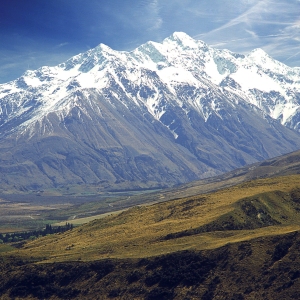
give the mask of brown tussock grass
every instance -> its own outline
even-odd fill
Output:
[[[226,244],[239,242],[261,237],[287,233],[300,230],[300,222],[296,212],[288,201],[281,204],[275,194],[267,201],[261,196],[261,201],[271,212],[273,217],[279,219],[278,210],[284,210],[287,217],[283,224],[245,230],[230,230],[206,232],[168,240],[163,239],[167,234],[198,228],[215,221],[227,214],[237,214],[237,203],[243,199],[267,193],[279,191],[288,195],[294,190],[300,188],[300,175],[294,175],[274,178],[261,179],[248,182],[212,193],[189,197],[147,206],[138,206],[114,215],[110,215],[81,226],[63,234],[52,235],[27,243],[24,248],[14,251],[17,255],[42,258],[47,262],[52,262],[74,260],[91,260],[109,258],[137,258],[153,256],[188,249],[198,250],[218,248]]]

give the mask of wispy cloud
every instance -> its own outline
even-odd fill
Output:
[[[290,65],[300,65],[300,0],[294,0],[222,0],[199,1],[191,0],[138,0],[120,1],[116,0],[106,1],[93,0],[87,1],[77,0],[72,2],[66,1],[60,1],[54,6],[49,1],[45,3],[33,2],[20,7],[16,7],[8,1],[4,6],[11,6],[10,13],[1,23],[10,28],[0,31],[0,82],[19,76],[28,68],[34,69],[44,65],[55,65],[78,53],[83,52],[103,42],[115,50],[130,50],[149,40],[160,42],[175,31],[182,31],[215,47],[224,48],[240,53],[246,53],[255,48],[263,48],[268,54]],[[34,55],[29,55],[34,51]]]
[[[286,62],[290,60],[291,58],[298,57],[300,58],[300,51],[299,51],[294,54],[290,56],[285,59],[284,58],[284,62]]]
[[[0,73],[0,83],[9,81],[15,79],[19,77],[27,70],[35,70],[44,65],[50,66],[54,66],[66,60],[70,57],[76,54],[76,49],[74,49],[74,52],[69,52],[61,51],[60,48],[53,48],[46,46],[38,48],[34,51],[29,51],[28,48],[21,47],[17,50],[4,50],[0,51],[1,62]],[[50,53],[46,50],[51,49]]]
[[[54,48],[57,49],[61,48],[70,44],[67,42],[63,42],[65,43],[61,43],[55,46]]]
[[[247,25],[250,23],[253,18],[257,19],[261,11],[264,11],[269,1],[267,0],[265,1],[255,1],[258,3],[255,3],[252,7],[248,9],[243,13],[232,19],[223,25],[213,29],[205,34],[204,35],[208,36],[224,30],[235,26],[240,24],[243,23]]]
[[[163,23],[163,20],[160,15],[160,8],[158,0],[155,0],[151,2],[150,1],[147,8],[149,23],[153,24],[152,25],[149,29],[150,31],[153,30],[158,30],[162,27]]]
[[[224,48],[227,48],[233,51],[245,53],[259,47],[264,49],[268,53],[278,59],[294,65],[298,63],[300,59],[296,59],[299,55],[300,46],[299,42],[300,38],[300,20],[299,16],[300,6],[300,1],[296,0],[284,1],[286,0],[253,0],[252,2],[244,1],[244,7],[240,7],[240,12],[233,12],[231,18],[227,20],[224,18],[221,24],[214,23],[216,26],[210,30],[198,34],[193,37],[203,40],[209,44]]]

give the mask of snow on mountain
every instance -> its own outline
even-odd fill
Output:
[[[115,51],[102,44],[95,48],[74,57],[56,67],[43,67],[35,71],[27,71],[23,76],[12,82],[0,85],[1,117],[3,123],[18,114],[22,115],[32,106],[28,103],[34,101],[36,107],[28,123],[32,123],[42,118],[45,113],[67,109],[62,106],[63,99],[73,90],[88,88],[96,88],[100,91],[108,88],[113,79],[137,105],[147,105],[150,112],[158,119],[162,116],[162,111],[156,114],[154,108],[158,100],[157,96],[159,92],[154,85],[151,97],[144,98],[137,95],[129,95],[119,77],[120,72],[136,89],[140,86],[149,84],[143,77],[143,72],[154,72],[175,96],[176,94],[176,86],[186,84],[199,89],[207,89],[207,85],[213,83],[215,87],[235,94],[258,107],[273,118],[279,119],[282,124],[288,125],[299,110],[300,70],[296,68],[291,68],[271,58],[262,49],[256,49],[247,55],[239,55],[226,50],[213,49],[201,41],[194,40],[184,33],[177,32],[161,43],[149,42],[130,52],[123,52]],[[177,98],[178,104],[182,106],[182,102]],[[297,126],[293,126],[295,130],[300,130]],[[30,125],[26,122],[26,126]]]
[[[298,149],[300,145],[299,135],[296,131],[300,131],[300,68],[291,68],[271,58],[262,49],[256,49],[247,55],[242,55],[212,48],[203,42],[195,40],[181,32],[176,32],[161,43],[148,42],[130,52],[116,51],[102,44],[93,49],[75,56],[55,67],[43,67],[34,71],[28,71],[16,80],[0,85],[0,149],[7,149],[7,143],[13,140],[20,144],[19,152],[12,155],[12,160],[22,153],[21,165],[30,173],[40,172],[40,177],[54,185],[63,184],[65,180],[56,172],[65,173],[72,183],[94,183],[106,180],[118,182],[123,180],[157,182],[167,178],[163,184],[177,183],[217,174],[245,164]],[[64,148],[50,154],[55,163],[41,157],[35,160],[20,149],[27,143],[46,144],[45,140],[55,137],[63,140]],[[94,164],[101,164],[101,172],[93,169],[90,161],[81,162],[86,168],[86,175],[78,174],[73,158],[81,155],[93,157]],[[70,144],[80,143],[80,151],[70,159],[67,154],[71,151]],[[156,158],[162,167],[160,174],[150,168]],[[146,175],[136,157],[143,157],[144,167],[153,175]],[[126,169],[126,160],[135,160],[130,170]],[[9,159],[5,158],[6,168],[11,168]],[[162,153],[161,157],[156,157],[157,148]],[[275,119],[295,132],[283,127]],[[0,158],[7,154],[0,152]],[[12,179],[5,178],[7,183]],[[29,146],[28,153],[33,150]]]

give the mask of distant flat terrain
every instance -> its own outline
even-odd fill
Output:
[[[139,205],[162,202],[211,192],[255,179],[273,177],[284,175],[300,174],[300,151],[296,151],[291,153],[258,163],[243,167],[221,175],[202,180],[190,182],[188,184],[176,186],[170,189],[137,191],[132,191],[97,193],[85,195],[78,192],[74,195],[67,195],[62,192],[54,194],[38,191],[34,193],[16,194],[4,194],[0,196],[4,202],[0,203],[2,215],[19,215],[24,217],[18,219],[18,223],[14,222],[14,230],[32,228],[37,225],[41,226],[46,222],[50,223],[72,221],[76,224],[83,224],[85,218],[91,218],[108,213],[125,209]],[[43,219],[45,222],[34,223],[27,217],[32,215],[36,219]],[[6,220],[0,218],[0,228],[7,230],[9,228],[5,228]]]

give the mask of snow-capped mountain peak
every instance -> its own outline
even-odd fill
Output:
[[[199,47],[199,45],[206,45],[204,42],[198,41],[195,40],[185,33],[183,32],[174,32],[170,37],[166,38],[163,42],[164,45],[169,45],[173,43],[174,44],[178,45],[184,49],[195,49]]]
[[[112,80],[125,91],[127,88],[119,77],[124,75],[137,89],[140,84],[150,84],[141,77],[142,72],[154,72],[170,90],[175,95],[176,86],[186,84],[197,88],[206,86],[208,81],[238,95],[246,101],[254,104],[274,118],[280,119],[283,124],[293,119],[293,115],[297,114],[299,103],[300,71],[296,68],[290,68],[268,56],[262,49],[255,49],[245,56],[236,54],[226,50],[213,49],[201,41],[197,41],[182,32],[175,32],[161,43],[149,42],[130,52],[115,51],[102,43],[93,49],[75,56],[56,67],[43,67],[35,71],[28,71],[20,78],[12,82],[0,86],[1,98],[13,101],[15,93],[24,93],[25,98],[32,94],[38,103],[47,109],[38,108],[45,113],[49,113],[48,109],[57,109],[56,103],[73,91],[84,88],[107,89]],[[141,98],[127,94],[136,104],[145,105],[148,100],[141,104]],[[127,72],[126,69],[136,70]]]
[[[15,174],[16,163],[33,183],[43,179],[52,187],[67,179],[73,184],[104,184],[108,182],[123,185],[122,181],[137,182],[148,187],[159,182],[168,185],[220,173],[245,164],[294,150],[300,147],[299,134],[295,131],[300,130],[300,69],[288,67],[274,60],[259,48],[246,55],[237,54],[226,50],[215,49],[181,32],[177,32],[159,43],[150,41],[129,52],[114,50],[103,44],[73,57],[57,66],[28,71],[16,80],[0,85],[0,162],[7,162],[10,173],[6,169],[0,174]],[[11,183],[12,179],[7,175],[4,182]],[[289,130],[274,119],[295,130]]]

